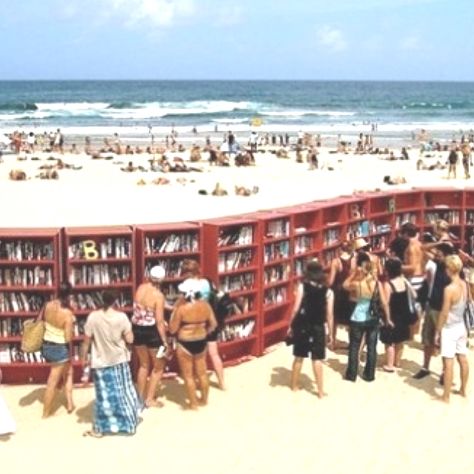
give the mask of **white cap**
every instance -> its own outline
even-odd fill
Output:
[[[165,268],[160,265],[156,265],[151,268],[149,274],[151,279],[156,280],[161,280],[165,277],[166,273]]]
[[[200,279],[192,278],[188,278],[178,285],[178,289],[181,293],[185,294],[186,297],[194,297],[196,293],[201,292],[202,287],[202,283]]]

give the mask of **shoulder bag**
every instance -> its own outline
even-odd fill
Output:
[[[470,285],[466,282],[466,287],[467,291],[466,296],[467,298],[464,313],[463,312],[464,323],[468,332],[469,333],[474,327],[474,304],[472,300],[472,297],[470,289]]]
[[[42,308],[37,318],[28,320],[24,322],[23,327],[23,331],[21,343],[21,350],[27,353],[36,352],[40,350],[42,346],[45,331],[44,316],[45,309],[46,303]]]

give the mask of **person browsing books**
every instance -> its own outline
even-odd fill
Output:
[[[75,409],[72,396],[73,382],[73,375],[71,361],[71,353],[70,346],[73,336],[73,330],[75,318],[69,306],[71,290],[71,286],[69,282],[64,282],[60,284],[58,297],[46,303],[43,310],[44,314],[45,330],[42,350],[42,354],[45,360],[51,367],[47,382],[43,403],[43,418],[49,417],[52,413],[52,407],[57,389],[61,381],[63,382],[66,401],[67,412],[72,413]]]
[[[170,333],[177,336],[177,347],[176,352],[182,377],[184,381],[189,402],[189,408],[198,409],[198,400],[201,405],[206,405],[208,400],[209,384],[206,365],[207,336],[218,326],[211,305],[201,297],[202,287],[201,279],[188,278],[178,286],[178,290],[183,294],[183,298],[178,301],[170,320],[169,329]],[[196,377],[198,381],[201,395],[199,401],[196,392]]]
[[[117,299],[117,292],[113,290],[105,290],[102,294],[103,305],[101,309],[90,312],[85,325],[85,337],[82,349],[82,362],[87,365],[89,349],[92,345],[91,363],[96,397],[94,409],[94,418],[92,430],[84,432],[84,436],[101,437],[105,434],[134,434],[138,423],[138,416],[142,406],[132,380],[129,364],[129,353],[127,345],[133,342],[132,326],[126,314],[117,310],[113,307]]]
[[[136,291],[133,306],[133,314],[131,320],[134,339],[133,343],[139,365],[137,377],[137,391],[147,407],[158,407],[163,405],[155,398],[157,387],[162,377],[166,363],[166,357],[157,358],[159,348],[163,347],[166,352],[168,351],[164,317],[165,299],[160,287],[160,283],[165,276],[165,269],[158,265],[151,268],[149,274],[149,280],[141,284]]]

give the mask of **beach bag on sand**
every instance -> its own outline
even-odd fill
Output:
[[[45,331],[44,318],[44,311],[45,307],[43,306],[36,320],[32,319],[25,321],[23,325],[23,333],[21,343],[21,350],[27,353],[36,352],[40,350],[42,346]]]

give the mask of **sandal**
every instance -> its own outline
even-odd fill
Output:
[[[383,370],[386,372],[391,373],[395,372],[395,368],[391,368],[386,366],[383,366]]]
[[[93,430],[88,430],[83,433],[83,437],[89,437],[98,438],[102,438],[104,435],[102,433],[96,432]]]

